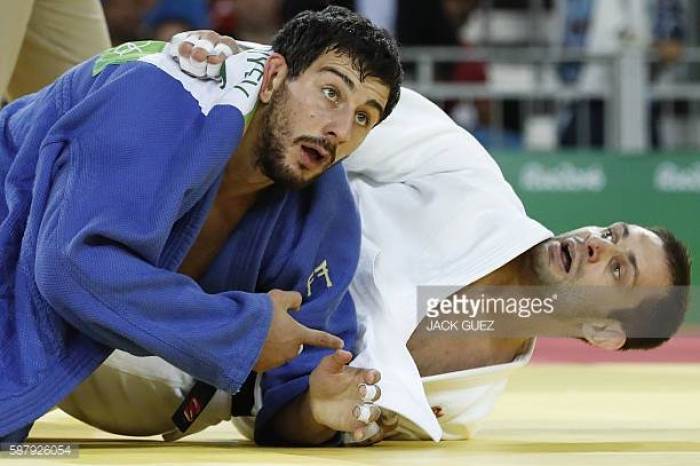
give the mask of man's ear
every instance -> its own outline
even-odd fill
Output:
[[[625,333],[620,323],[614,320],[606,319],[597,321],[584,323],[582,326],[583,337],[592,345],[596,347],[608,350],[617,350],[624,346],[626,339]]]
[[[286,79],[288,71],[286,60],[280,53],[273,53],[267,61],[263,73],[263,80],[261,90],[259,94],[259,100],[263,103],[269,103],[276,89],[282,85]]]

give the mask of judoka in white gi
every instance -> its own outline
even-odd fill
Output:
[[[345,164],[363,221],[363,241],[359,267],[351,288],[361,327],[360,344],[351,366],[378,368],[382,373],[380,405],[385,413],[371,442],[384,438],[450,440],[471,438],[505,388],[510,372],[527,364],[533,352],[535,336],[553,332],[587,340],[590,344],[609,349],[651,348],[668,339],[683,319],[686,294],[675,294],[662,305],[643,307],[635,293],[624,294],[620,301],[607,305],[602,297],[587,296],[582,304],[595,309],[587,313],[573,307],[564,319],[529,325],[513,338],[464,338],[456,333],[435,335],[422,326],[423,316],[416,308],[418,286],[445,285],[444,297],[473,285],[549,285],[606,286],[615,289],[688,287],[690,262],[683,247],[670,233],[617,222],[608,228],[588,227],[557,237],[536,221],[528,217],[520,201],[489,154],[466,132],[457,126],[438,107],[416,93],[405,88],[393,115],[380,125]],[[59,406],[71,416],[109,432],[128,435],[162,435],[167,440],[174,440],[231,418],[232,402],[230,395],[219,391],[192,427],[182,435],[169,419],[194,383],[192,377],[156,357],[139,358],[118,351]],[[251,439],[252,417],[233,417],[234,426]],[[653,317],[663,313],[665,329],[648,328],[659,322]],[[256,386],[253,414],[261,408],[259,390]],[[613,316],[611,310],[625,308],[626,313]]]

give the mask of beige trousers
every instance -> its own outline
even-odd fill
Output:
[[[61,74],[72,66],[110,47],[110,39],[100,0],[1,0],[0,5],[0,95],[12,99],[37,90],[53,81]]]

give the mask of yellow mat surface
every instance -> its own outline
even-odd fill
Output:
[[[622,365],[548,365],[530,366],[515,374],[505,395],[476,438],[462,442],[385,442],[370,448],[297,449],[268,449],[256,447],[241,439],[227,422],[177,443],[164,443],[155,438],[135,439],[110,435],[84,425],[55,410],[39,420],[32,431],[32,441],[70,441],[79,443],[79,457],[63,459],[0,459],[2,465],[64,464],[127,465],[137,464],[236,465],[419,465],[555,465],[559,466],[648,465],[700,465],[700,364]]]

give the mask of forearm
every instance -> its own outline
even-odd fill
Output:
[[[272,303],[266,294],[231,291],[215,294],[206,293],[188,277],[165,269],[160,269],[134,257],[118,247],[81,247],[81,253],[67,254],[48,236],[38,243],[35,279],[39,292],[55,312],[78,330],[104,345],[139,355],[156,355],[197,378],[224,390],[237,391],[253,367],[267,334],[272,316]]]
[[[317,422],[314,417],[312,412],[310,398],[308,390],[300,395],[277,413],[272,422],[272,426],[278,436],[291,444],[308,445],[317,445],[322,444],[330,440],[337,432]]]

